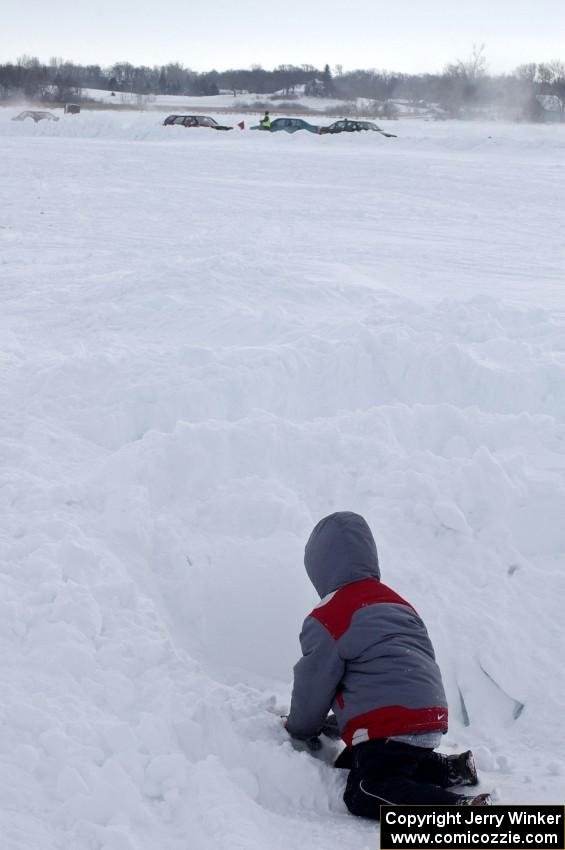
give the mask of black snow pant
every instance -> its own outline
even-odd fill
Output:
[[[351,767],[344,795],[344,800],[351,814],[379,820],[379,806],[385,804],[456,804],[462,797],[446,790],[448,782],[447,758],[432,750],[413,746],[388,739],[376,739],[353,746],[351,750]]]

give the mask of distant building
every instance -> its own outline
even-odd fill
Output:
[[[560,99],[555,95],[542,95],[536,95],[536,99],[540,105],[543,111],[543,119],[547,122],[561,122],[565,121],[565,116]]]
[[[312,79],[304,85],[304,95],[311,97],[324,97],[325,93],[325,82],[319,79]]]

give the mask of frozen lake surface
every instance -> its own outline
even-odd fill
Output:
[[[483,781],[480,788],[509,803],[562,802],[565,795],[565,623],[565,127],[399,122],[385,126],[400,136],[227,133],[160,126],[161,114],[88,112],[33,126],[9,121],[15,109],[0,109],[0,451],[1,467],[0,597],[1,835],[5,850],[289,850],[356,850],[375,846],[374,826],[349,817],[342,802],[343,774],[293,749],[277,718],[288,706],[300,622],[316,601],[302,566],[303,545],[315,521],[336,509],[364,514],[375,533],[384,581],[410,600],[429,626],[449,695],[451,719],[444,752],[474,747]]]

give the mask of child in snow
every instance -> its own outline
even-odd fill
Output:
[[[286,728],[291,737],[307,742],[317,738],[323,728],[330,706],[334,712],[339,733],[347,746],[335,766],[351,768],[343,800],[352,814],[378,819],[380,804],[426,804],[491,805],[488,793],[470,798],[446,789],[460,785],[476,785],[478,780],[471,752],[448,757],[434,752],[448,726],[448,709],[440,672],[425,625],[410,604],[381,582],[376,546],[369,526],[359,514],[339,511],[321,520],[314,529],[305,548],[305,570],[322,600],[305,620],[300,638],[303,656],[295,666],[292,699]]]

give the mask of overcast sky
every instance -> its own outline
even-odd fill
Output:
[[[277,4],[264,0],[16,0],[4,0],[0,28],[0,62],[13,61],[22,54],[33,55],[45,61],[56,56],[82,63],[110,64],[120,61],[151,65],[177,61],[196,70],[248,67],[257,63],[268,69],[282,63],[342,66],[346,70],[365,66],[410,72],[440,70],[447,62],[470,55],[474,43],[484,43],[490,72],[509,71],[523,62],[565,58],[565,0],[366,0],[278,0]]]

